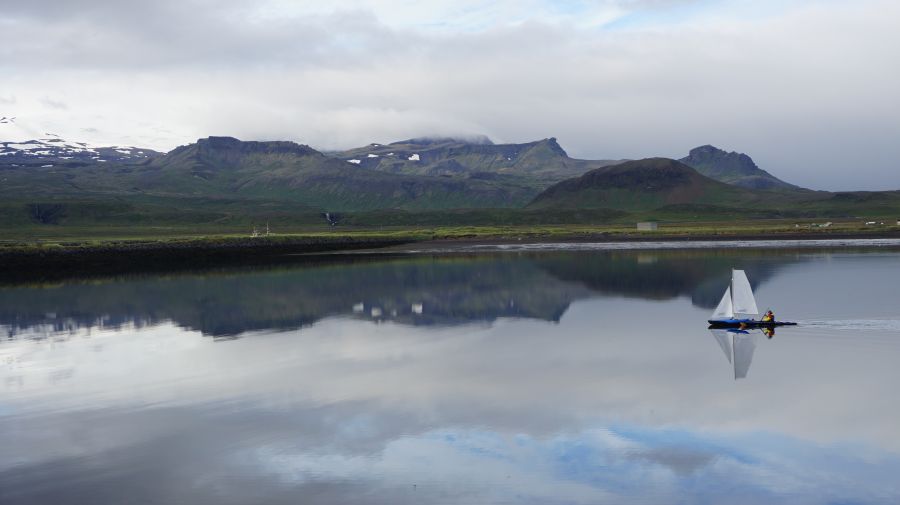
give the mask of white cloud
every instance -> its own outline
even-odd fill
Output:
[[[573,156],[596,158],[684,156],[691,147],[708,143],[749,153],[762,167],[791,182],[822,189],[900,188],[894,161],[900,154],[900,69],[892,63],[900,58],[900,5],[884,0],[773,3],[664,1],[546,2],[386,2],[362,0],[342,2],[338,8],[270,2],[255,10],[236,3],[186,5],[173,2],[146,4],[94,2],[17,4],[0,32],[0,69],[6,76],[0,95],[18,98],[2,112],[72,137],[83,137],[86,125],[106,133],[102,140],[165,149],[211,134],[227,134],[250,139],[292,139],[330,150],[431,134],[486,134],[498,141],[520,142],[556,135]],[[69,109],[49,110],[41,100],[64,96]],[[199,17],[184,16],[188,11],[210,13]],[[761,14],[748,15],[754,5]]]

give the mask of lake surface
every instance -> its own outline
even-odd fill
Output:
[[[402,256],[354,255],[265,268],[209,270],[0,287],[0,503],[392,504],[585,503],[689,503],[894,504],[900,502],[900,250],[895,248],[843,249],[737,249],[529,251]],[[762,309],[773,308],[779,318],[801,322],[797,328],[781,328],[771,340],[762,334],[713,334],[705,324],[729,280],[731,267],[746,269]]]

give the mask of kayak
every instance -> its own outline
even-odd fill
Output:
[[[793,326],[798,324],[796,322],[776,321],[764,321],[749,319],[724,319],[722,320],[707,320],[711,328],[771,328],[783,326]]]

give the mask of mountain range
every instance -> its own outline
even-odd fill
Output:
[[[420,138],[385,144],[374,144],[339,152],[321,152],[305,145],[284,141],[242,141],[228,137],[208,137],[163,154],[147,149],[119,147],[97,148],[52,136],[30,141],[0,142],[0,228],[33,223],[109,222],[130,223],[176,222],[234,223],[263,218],[294,222],[319,219],[319,213],[399,212],[408,214],[437,213],[428,220],[455,220],[464,209],[510,209],[505,218],[512,222],[528,213],[557,221],[627,218],[628,213],[656,211],[682,218],[697,219],[714,215],[740,214],[740,208],[753,210],[747,215],[770,217],[793,215],[852,215],[865,212],[891,213],[900,206],[897,192],[832,193],[802,189],[780,180],[756,166],[748,156],[707,146],[696,147],[682,161],[660,158],[641,160],[584,160],[571,158],[554,138],[519,144],[495,144],[488,139]],[[499,215],[487,213],[478,218],[487,223]],[[575,216],[574,211],[595,211]]]
[[[291,142],[247,142],[227,137],[210,137],[189,145],[177,148],[164,156],[150,160],[143,168],[133,171],[134,186],[144,192],[157,193],[169,191],[173,188],[199,196],[217,197],[288,200],[318,209],[344,211],[388,208],[425,209],[481,207],[515,207],[527,202],[533,195],[529,188],[514,181],[504,184],[485,178],[456,179],[374,171],[324,154],[309,147]]]

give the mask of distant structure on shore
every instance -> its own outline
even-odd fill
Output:
[[[637,222],[637,231],[656,231],[658,228],[658,222]]]
[[[270,233],[269,223],[267,221],[264,234],[262,233],[255,226],[251,231],[251,237],[257,237],[264,236],[269,237]]]

